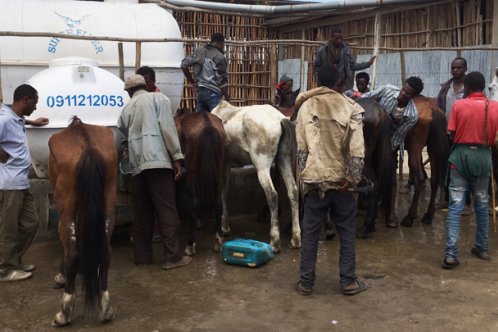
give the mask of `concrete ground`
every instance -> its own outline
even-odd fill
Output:
[[[203,227],[197,255],[189,266],[168,271],[161,270],[161,248],[156,243],[154,264],[146,267],[133,266],[126,228],[118,229],[113,238],[113,251],[109,282],[112,303],[115,309],[115,320],[105,325],[100,325],[95,314],[84,313],[80,295],[77,300],[73,322],[66,330],[73,331],[359,331],[498,331],[498,290],[496,286],[498,271],[498,234],[490,231],[490,249],[491,261],[481,261],[469,254],[475,233],[474,216],[463,217],[459,244],[461,265],[455,270],[444,270],[439,266],[443,257],[445,210],[438,210],[432,226],[421,225],[419,220],[410,228],[387,229],[382,222],[378,222],[378,230],[368,240],[357,240],[357,274],[371,286],[367,291],[352,297],[341,295],[338,281],[338,240],[320,242],[316,285],[314,295],[307,297],[299,296],[293,288],[298,276],[299,251],[286,248],[266,265],[254,269],[223,264],[220,253],[213,252],[211,227]],[[51,280],[58,267],[61,254],[60,246],[55,240],[33,244],[24,261],[38,265],[32,279],[15,283],[0,283],[0,331],[52,331],[51,322],[61,300],[62,290],[50,289]],[[233,219],[231,238],[245,237],[268,241],[269,225],[259,224],[252,217]],[[398,215],[401,219],[406,212],[409,195],[399,195]],[[290,236],[282,231],[284,247],[290,243]],[[421,202],[420,217],[427,202],[425,197]],[[364,213],[360,211],[357,220],[359,225]],[[285,216],[283,223],[289,222]]]

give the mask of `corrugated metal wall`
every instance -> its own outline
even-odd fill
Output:
[[[436,97],[440,88],[440,84],[448,80],[451,76],[450,68],[452,60],[457,56],[457,51],[411,51],[404,52],[405,62],[405,77],[418,76],[424,81],[424,89],[423,94],[430,97]],[[402,83],[402,72],[400,57],[400,52],[384,54],[378,56],[376,71],[376,87],[386,84],[392,84],[401,87]],[[461,51],[460,56],[467,60],[468,73],[472,71],[479,71],[485,76],[487,85],[491,84],[492,80],[494,76],[495,68],[492,64],[498,63],[498,51],[475,50]],[[368,55],[361,55],[356,58],[358,62],[366,61],[371,57]],[[372,71],[370,67],[368,70],[363,70],[372,76]]]

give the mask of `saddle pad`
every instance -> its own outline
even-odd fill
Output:
[[[233,240],[225,242],[222,249],[222,256],[225,263],[246,266],[253,267],[257,267],[265,263],[274,256],[271,245],[267,243],[249,239],[238,238]]]

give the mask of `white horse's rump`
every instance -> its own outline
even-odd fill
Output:
[[[488,87],[490,95],[489,94],[489,99],[492,100],[498,101],[498,78],[495,76],[492,83]]]
[[[278,196],[271,179],[270,174],[271,164],[275,161],[285,183],[292,211],[292,234],[291,247],[300,248],[300,232],[298,210],[298,192],[292,169],[293,158],[292,153],[292,146],[295,142],[294,126],[288,119],[272,106],[268,105],[260,105],[241,107],[236,107],[223,100],[211,113],[222,119],[226,135],[225,172],[225,185],[223,193],[223,206],[222,227],[223,231],[229,231],[227,216],[226,196],[231,165],[236,164],[241,166],[253,164],[257,171],[258,179],[265,193],[271,214],[270,243],[275,253],[280,250],[280,239],[278,219]]]

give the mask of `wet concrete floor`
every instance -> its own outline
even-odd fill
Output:
[[[118,229],[113,239],[112,263],[109,280],[111,297],[116,316],[115,320],[105,325],[100,325],[95,314],[84,313],[81,298],[77,299],[73,323],[65,329],[72,331],[314,331],[498,331],[498,234],[490,231],[490,249],[491,261],[481,261],[469,254],[475,234],[474,216],[463,217],[459,244],[461,265],[455,270],[443,270],[440,266],[443,255],[445,210],[438,210],[432,226],[421,225],[419,218],[412,228],[387,229],[380,221],[376,232],[367,240],[357,240],[357,274],[371,286],[367,291],[350,298],[340,294],[338,270],[338,240],[320,242],[316,285],[314,295],[307,297],[297,295],[293,288],[298,276],[299,251],[285,248],[272,260],[262,267],[254,269],[223,264],[220,253],[213,252],[211,226],[201,229],[197,255],[189,266],[168,271],[161,270],[161,248],[156,243],[154,264],[146,267],[133,266],[127,232],[124,228]],[[0,283],[0,331],[52,331],[51,322],[61,300],[62,290],[50,289],[51,280],[58,267],[61,248],[56,240],[32,245],[24,261],[38,265],[31,280],[13,283]],[[269,225],[257,223],[253,217],[233,219],[231,238],[245,237],[268,241]],[[398,214],[402,218],[407,210],[407,201],[410,195],[399,195]],[[282,231],[284,248],[290,241],[290,236]],[[427,203],[425,197],[421,202],[420,217]],[[364,214],[361,210],[357,220],[359,225]]]

